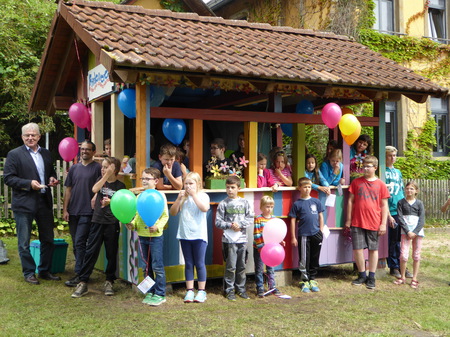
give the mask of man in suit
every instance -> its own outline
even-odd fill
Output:
[[[50,273],[53,252],[54,248],[53,217],[53,202],[50,187],[57,186],[58,182],[53,165],[50,151],[37,145],[41,135],[40,136],[39,126],[33,122],[22,126],[22,138],[24,145],[14,149],[8,153],[4,170],[4,178],[6,185],[12,188],[12,209],[15,217],[18,242],[18,249],[25,281],[38,286],[39,282],[35,275],[36,265],[30,252],[30,244],[32,224],[33,220],[37,222],[40,244],[40,263],[38,267],[38,278],[48,280],[60,280],[61,278]]]

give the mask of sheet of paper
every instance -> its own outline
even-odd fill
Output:
[[[148,276],[137,286],[140,291],[145,294],[148,292],[155,283],[155,281],[151,278]]]
[[[335,194],[329,194],[326,199],[325,204],[325,206],[332,207],[334,207],[335,206],[336,196]]]
[[[232,242],[236,242],[240,237],[242,232],[238,231],[237,232],[231,229],[227,229],[223,231],[228,240],[230,240]]]
[[[326,240],[328,238],[330,234],[330,230],[328,226],[326,225],[325,224],[323,230],[322,234],[323,232],[323,236]]]

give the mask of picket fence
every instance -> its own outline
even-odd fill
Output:
[[[437,180],[417,179],[416,181],[420,189],[418,197],[424,203],[427,219],[435,219],[450,220],[450,211],[442,213],[440,209],[450,195],[450,180]],[[60,184],[52,189],[54,200],[54,214],[58,219],[62,219],[63,203],[64,183],[68,170],[73,163],[57,160],[55,168]],[[12,218],[12,213],[10,209],[11,197],[11,189],[5,185],[3,177],[3,169],[5,161],[5,157],[0,160],[0,218]],[[408,182],[405,179],[405,184]]]

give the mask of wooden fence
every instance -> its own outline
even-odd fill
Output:
[[[449,196],[450,190],[450,180],[433,180],[419,179],[414,181],[416,181],[420,189],[418,199],[422,200],[425,207],[427,219],[440,219],[448,221],[450,218],[450,211],[446,212],[445,214],[440,211],[441,206],[443,205]],[[60,183],[58,186],[52,189],[54,200],[54,214],[58,219],[62,219],[64,183],[69,167],[73,164],[72,162],[68,163],[67,162],[58,160],[55,167]],[[3,175],[3,169],[5,161],[5,157],[0,160],[0,218],[11,218],[12,214],[10,210],[11,196],[11,189],[4,184]]]

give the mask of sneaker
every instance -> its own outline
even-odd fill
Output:
[[[305,293],[309,293],[310,291],[310,285],[308,281],[304,281],[306,282],[300,282],[300,287],[302,292]]]
[[[108,281],[106,281],[104,285],[104,294],[107,296],[113,296],[114,294],[114,292],[112,282]]]
[[[390,271],[390,275],[395,277],[399,279],[401,278],[401,275],[398,269],[391,269]]]
[[[226,298],[230,301],[236,301],[236,297],[234,291],[231,291],[226,294]]]
[[[243,292],[239,292],[238,295],[240,297],[247,300],[250,299],[250,298],[246,292],[245,291]]]
[[[151,306],[157,306],[161,305],[161,304],[166,302],[166,300],[165,296],[162,296],[155,294],[151,297],[151,300],[147,303]]]
[[[144,298],[142,302],[143,304],[147,304],[148,305],[150,303],[153,296],[153,293],[147,293],[146,297]]]
[[[310,290],[313,292],[319,292],[320,290],[318,286],[318,282],[314,280],[312,280],[308,283],[310,283]]]
[[[87,283],[83,282],[81,282],[76,286],[76,290],[72,293],[71,297],[74,298],[79,298],[83,296],[88,293],[88,290]]]
[[[264,288],[257,288],[257,297],[262,298],[264,298],[264,292],[265,294]]]
[[[366,284],[366,288],[369,289],[375,289],[375,279],[373,278],[367,278]]]
[[[77,287],[77,286],[80,282],[80,280],[78,276],[79,275],[77,275],[65,282],[65,285],[69,287]]]
[[[194,302],[199,303],[203,303],[205,302],[207,298],[206,293],[207,292],[203,290],[199,290],[197,294],[194,299]]]
[[[282,294],[277,288],[273,288],[274,290],[272,292],[273,295],[278,296],[282,295]]]
[[[185,297],[184,298],[184,303],[192,303],[194,300],[194,291],[192,290],[188,290],[186,293]]]
[[[359,286],[366,283],[367,278],[365,277],[361,277],[359,276],[358,278],[352,281],[352,285]]]
[[[406,268],[405,277],[408,278],[413,278],[413,274],[407,269]]]

